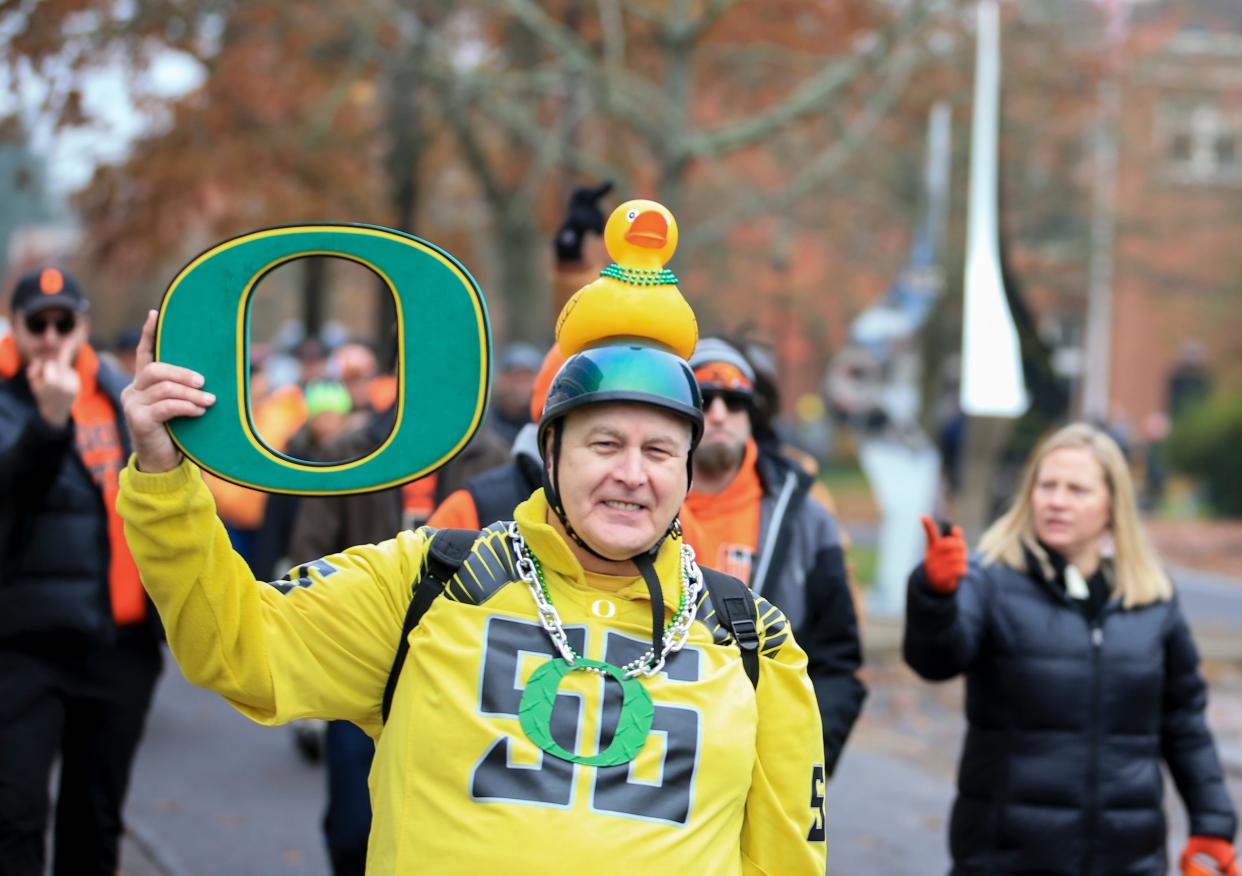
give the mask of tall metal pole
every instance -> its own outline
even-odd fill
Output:
[[[1111,357],[1118,150],[1116,134],[1121,108],[1121,90],[1117,72],[1118,48],[1124,36],[1125,14],[1124,5],[1105,1],[1102,5],[1107,22],[1107,58],[1097,90],[1097,109],[1093,133],[1093,193],[1089,274],[1081,410],[1083,418],[1103,422],[1110,416]]]

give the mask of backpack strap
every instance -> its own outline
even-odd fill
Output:
[[[482,533],[478,530],[444,529],[433,533],[430,538],[425,571],[421,578],[413,587],[413,595],[405,617],[396,655],[385,687],[382,704],[382,721],[386,723],[398,679],[409,649],[409,635],[419,623],[422,617],[456,574],[469,555],[475,543]]]
[[[743,667],[753,687],[757,688],[759,681],[759,653],[758,612],[752,592],[743,582],[731,576],[710,568],[701,568],[705,585],[721,626],[731,634],[741,651]]]

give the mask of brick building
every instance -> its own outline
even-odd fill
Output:
[[[1169,374],[1181,359],[1200,349],[1218,385],[1242,386],[1242,235],[1242,17],[1242,7],[1234,0],[1162,0],[1134,4],[1121,68],[1112,322],[1108,395],[1114,413],[1137,423],[1150,412],[1165,410]]]

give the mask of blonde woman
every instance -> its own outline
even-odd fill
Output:
[[[1181,859],[1182,873],[1238,873],[1233,846],[1236,818],[1205,716],[1206,686],[1198,670],[1198,656],[1172,586],[1140,527],[1131,479],[1119,448],[1104,432],[1082,423],[1057,430],[1032,454],[1013,506],[985,532],[979,546],[979,563],[970,563],[960,528],[944,535],[925,517],[928,545],[924,562],[911,574],[903,648],[906,661],[923,678],[938,682],[965,673],[967,729],[949,832],[954,876],[1165,874],[1167,869],[1161,761],[1166,763],[1188,811],[1191,835]],[[1193,870],[1203,861],[1217,870]]]

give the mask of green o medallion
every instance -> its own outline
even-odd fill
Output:
[[[615,766],[631,762],[642,749],[650,732],[654,717],[654,708],[650,694],[637,678],[627,678],[619,667],[603,662],[579,658],[573,667],[560,658],[550,660],[533,672],[523,693],[519,706],[520,724],[527,737],[544,751],[566,761],[592,766]],[[570,672],[591,668],[602,670],[622,685],[623,700],[616,730],[611,744],[603,751],[590,757],[575,754],[562,747],[553,739],[550,726],[552,713],[561,680]]]

